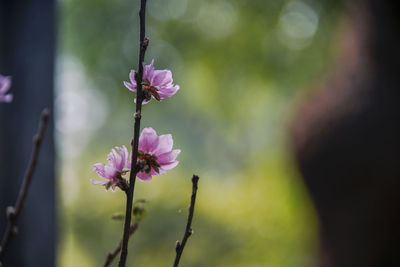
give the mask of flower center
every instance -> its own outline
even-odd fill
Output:
[[[144,151],[139,150],[138,153],[138,161],[142,161],[144,164],[143,168],[141,170],[148,174],[149,172],[150,174],[151,169],[154,169],[156,173],[159,173],[159,169],[160,165],[157,161],[157,157],[153,155],[146,153],[142,152]]]
[[[162,100],[161,99],[157,91],[159,90],[155,87],[150,85],[150,83],[146,78],[142,83],[142,88],[144,96],[144,97],[147,101],[151,100],[151,96],[152,96],[158,101]]]

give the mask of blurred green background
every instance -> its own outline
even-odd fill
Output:
[[[191,189],[191,176],[194,172],[200,176],[199,190],[193,227],[194,235],[190,238],[182,258],[181,266],[289,266],[298,267],[316,265],[318,224],[310,200],[294,166],[288,143],[288,126],[302,90],[321,77],[331,58],[333,32],[341,7],[336,1],[192,0],[150,0],[148,4],[147,32],[150,42],[146,56],[147,64],[154,58],[156,69],[172,69],[175,84],[182,86],[176,96],[158,103],[153,100],[143,108],[142,128],[151,126],[160,134],[172,133],[174,140],[174,148],[181,148],[180,165],[165,175],[155,176],[151,182],[137,182],[135,197],[147,199],[145,206],[147,213],[129,245],[128,266],[173,266],[175,241],[181,239],[185,225]],[[111,220],[111,215],[125,210],[125,196],[121,191],[111,192],[90,183],[90,178],[98,178],[92,170],[94,163],[103,162],[112,147],[123,145],[129,146],[133,131],[134,95],[124,87],[122,82],[128,79],[129,70],[137,68],[138,40],[138,17],[139,1],[117,0],[64,0],[59,3],[59,43],[57,65],[56,108],[56,134],[59,156],[59,234],[58,265],[62,267],[73,266],[101,266],[107,253],[115,247],[121,238],[123,222]]]

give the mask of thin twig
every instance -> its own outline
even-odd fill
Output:
[[[149,41],[145,36],[145,22],[146,0],[141,0],[141,5],[139,13],[140,21],[140,33],[139,52],[138,71],[135,75],[136,85],[137,85],[136,106],[134,129],[133,139],[131,143],[132,149],[132,159],[130,176],[129,181],[129,189],[126,193],[127,198],[126,209],[121,251],[118,267],[125,267],[128,250],[129,231],[131,223],[132,207],[134,194],[134,190],[137,172],[139,171],[137,164],[138,148],[140,127],[141,113],[143,97],[142,85],[143,75],[143,65],[145,53],[148,45]]]
[[[16,223],[20,212],[23,207],[24,202],[36,167],[37,162],[42,141],[44,137],[45,132],[47,125],[50,112],[48,108],[45,108],[42,112],[38,130],[37,134],[33,137],[33,149],[28,167],[25,173],[23,183],[20,190],[15,206],[9,206],[6,211],[8,222],[7,227],[1,242],[0,251],[0,265],[5,253],[9,243],[13,237],[17,232],[17,228]]]
[[[103,265],[103,267],[106,267],[110,265],[116,256],[120,253],[122,244],[122,239],[121,239],[118,245],[112,252],[108,253],[105,261]],[[138,227],[138,223],[135,223],[131,224],[129,232],[129,236],[130,236],[136,231]]]
[[[178,265],[186,243],[188,238],[192,235],[193,231],[191,227],[193,217],[194,213],[195,204],[199,178],[197,175],[193,175],[192,180],[192,189],[191,200],[189,208],[188,216],[187,221],[185,232],[181,242],[177,241],[176,244],[176,255],[173,267],[177,267]]]

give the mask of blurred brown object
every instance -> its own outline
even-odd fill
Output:
[[[325,267],[368,266],[400,266],[400,91],[400,47],[399,2],[386,0],[349,1],[346,22],[341,36],[342,48],[335,69],[330,78],[310,94],[298,111],[293,122],[291,131],[292,143],[298,165],[315,206],[320,220],[320,239],[321,243],[319,266]]]

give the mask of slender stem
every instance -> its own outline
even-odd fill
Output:
[[[192,235],[193,232],[191,226],[194,213],[195,204],[199,178],[197,175],[193,175],[192,180],[192,189],[191,200],[189,208],[188,216],[187,221],[185,232],[181,242],[177,241],[176,246],[176,255],[173,267],[177,267],[178,265],[186,243],[188,238]]]
[[[7,207],[7,216],[8,222],[7,227],[1,242],[0,249],[0,266],[6,250],[10,241],[17,232],[17,228],[16,224],[19,214],[23,207],[24,202],[36,167],[40,149],[47,125],[50,112],[48,108],[45,108],[42,112],[38,130],[37,134],[33,137],[33,148],[29,164],[24,176],[23,184],[22,184],[15,206],[11,206]]]
[[[126,193],[127,198],[125,219],[120,258],[118,265],[118,267],[125,267],[128,250],[129,230],[130,230],[132,210],[135,183],[138,170],[137,164],[138,148],[140,127],[141,113],[143,97],[142,87],[143,71],[143,65],[145,53],[148,45],[149,41],[145,36],[145,22],[146,0],[141,0],[141,5],[139,13],[140,21],[140,31],[139,54],[138,71],[135,75],[135,77],[137,88],[136,107],[133,139],[131,143],[132,149],[132,162],[130,175],[129,182],[129,189]]]
[[[122,245],[122,239],[121,239],[118,245],[112,252],[108,253],[105,261],[103,265],[103,267],[106,267],[110,265],[116,256],[120,253]],[[138,223],[135,223],[131,224],[129,232],[129,236],[130,236],[136,231],[138,227]]]

